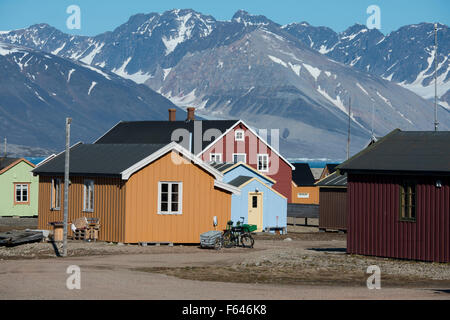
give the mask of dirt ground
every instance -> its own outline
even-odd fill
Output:
[[[202,249],[196,246],[152,246],[122,245],[103,242],[92,243],[69,241],[69,258],[57,258],[54,251],[59,249],[59,245],[48,243],[37,243],[8,248],[0,247],[0,299],[217,299],[450,299],[450,264],[439,264],[350,255],[345,254],[346,235],[335,233],[319,233],[307,226],[294,234],[290,226],[288,235],[257,235],[254,249],[236,248],[217,250]],[[365,283],[369,276],[366,272],[368,265],[378,265],[381,271],[381,290],[369,290]],[[69,265],[78,265],[81,271],[81,290],[68,290],[65,284],[69,276],[66,272]]]

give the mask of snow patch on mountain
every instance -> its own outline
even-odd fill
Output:
[[[114,73],[124,78],[129,79],[139,84],[145,83],[148,79],[152,77],[152,75],[148,73],[145,73],[140,70],[137,72],[133,74],[128,74],[125,70],[125,69],[129,63],[131,61],[132,57],[128,57],[121,66],[120,68],[111,70]]]
[[[165,68],[167,69],[163,69],[163,81],[166,79],[167,75],[171,72],[172,68]]]
[[[0,55],[4,56],[17,52],[21,52],[18,49],[10,47],[1,43],[0,44]]]
[[[357,86],[368,96],[369,96],[368,92],[358,83],[356,83]]]
[[[71,76],[74,71],[77,71],[74,69],[73,69],[69,70],[69,71],[67,79],[67,82],[70,82]]]
[[[178,17],[177,20],[179,22],[179,26],[176,35],[171,37],[162,37],[162,40],[166,48],[166,50],[165,54],[167,55],[174,51],[177,46],[181,43],[190,38],[191,36],[193,25],[188,26],[187,24],[188,20],[192,17],[192,13],[189,13],[181,17]]]
[[[97,42],[94,46],[95,46],[88,55],[79,60],[87,64],[91,64],[96,55],[101,52],[102,47],[103,49],[104,43],[100,44],[100,46]]]
[[[51,52],[52,54],[56,55],[62,50],[63,50],[66,45],[66,42],[64,42],[60,47],[56,49]]]
[[[287,63],[280,59],[271,55],[268,55],[269,58],[274,62],[281,65],[286,68],[288,67]]]
[[[88,95],[90,95],[91,92],[94,87],[96,86],[97,82],[93,81],[91,84],[91,85],[88,91]]]
[[[312,76],[314,77],[315,81],[317,81],[317,79],[319,76],[321,72],[322,71],[318,68],[317,68],[305,63],[303,63],[303,65],[308,71],[311,75]]]
[[[109,80],[111,80],[111,77],[109,75],[102,71],[97,68],[91,66],[86,64],[83,64],[83,67],[85,67],[89,69],[98,73],[104,77]]]

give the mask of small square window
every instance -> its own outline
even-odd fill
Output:
[[[235,141],[244,141],[244,131],[242,130],[236,130],[235,133]]]
[[[222,163],[222,154],[218,153],[211,153],[210,156],[210,162],[217,163]]]
[[[246,154],[244,153],[242,154],[233,154],[233,162],[236,163],[241,162],[246,163]]]

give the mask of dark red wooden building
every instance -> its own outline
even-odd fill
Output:
[[[348,201],[347,230],[347,253],[440,262],[450,262],[450,132],[404,132],[397,129],[338,166],[339,171],[347,174]]]
[[[347,174],[340,175],[338,172],[335,172],[316,183],[319,189],[319,230],[325,231],[330,230],[347,231]]]

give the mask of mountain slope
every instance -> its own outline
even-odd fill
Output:
[[[147,87],[119,77],[109,72],[42,52],[26,48],[0,43],[0,116],[0,137],[7,136],[10,143],[47,148],[59,149],[64,146],[64,129],[65,117],[73,117],[72,134],[72,142],[80,140],[88,142],[99,136],[120,120],[131,119],[167,119],[167,109],[175,106],[168,100]]]

